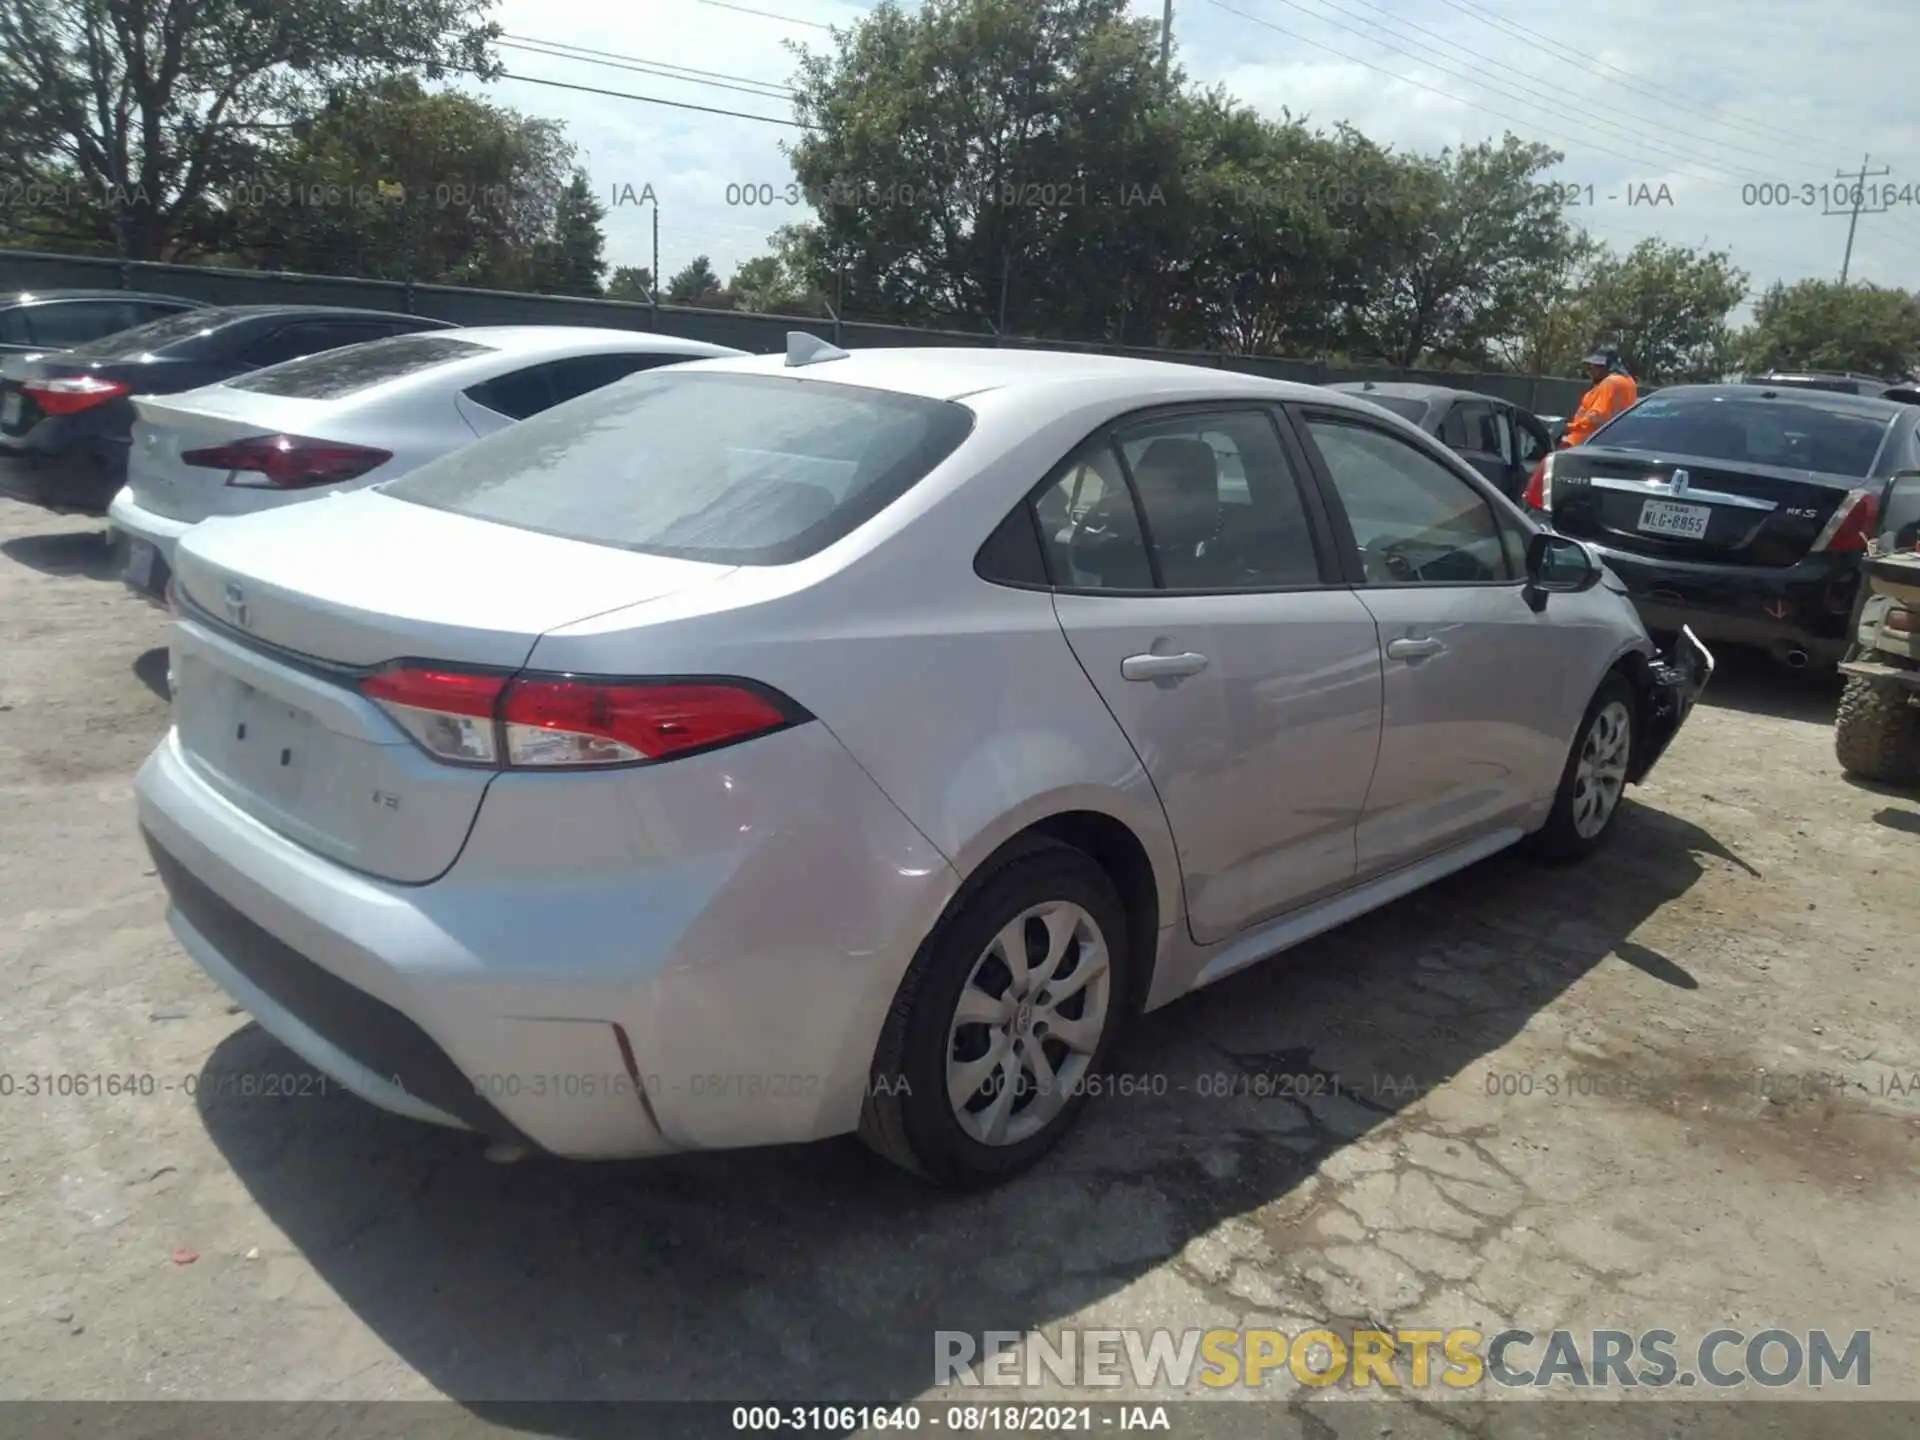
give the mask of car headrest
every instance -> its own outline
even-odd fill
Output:
[[[1163,437],[1149,443],[1135,470],[1135,478],[1143,493],[1178,503],[1215,502],[1219,498],[1216,460],[1212,447],[1200,439]]]

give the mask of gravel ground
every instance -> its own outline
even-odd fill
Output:
[[[0,1098],[0,1399],[454,1399],[478,1420],[514,1399],[775,1397],[897,1402],[931,1395],[934,1330],[1058,1332],[1064,1327],[1415,1326],[1677,1332],[1680,1352],[1711,1329],[1873,1331],[1871,1389],[1830,1384],[1785,1434],[1860,1397],[1920,1402],[1920,1015],[1912,933],[1920,804],[1845,782],[1831,757],[1832,691],[1734,656],[1598,862],[1567,871],[1502,856],[1148,1018],[1118,1059],[1146,1093],[1102,1099],[1055,1158],[1021,1183],[960,1199],[927,1192],[847,1142],[634,1165],[488,1164],[472,1139],[388,1117],[341,1093],[249,1094],[310,1071],[230,1005],[169,938],[155,876],[132,827],[131,776],[166,726],[164,616],[123,596],[96,525],[0,502],[0,912],[0,1066],[13,1092]],[[1500,1433],[1513,1405],[1463,1407],[1430,1390],[1392,1407],[1268,1409],[1251,1434]],[[140,1076],[153,1094],[26,1095],[25,1076]],[[1916,1417],[1854,1406],[1839,1434],[1863,1434]],[[1611,1406],[1664,1435],[1683,1407]],[[1807,1396],[1749,1387],[1669,1398]],[[1265,1395],[1287,1401],[1302,1387],[1271,1376]]]

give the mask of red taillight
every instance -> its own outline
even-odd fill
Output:
[[[1811,546],[1814,551],[1841,552],[1862,552],[1866,550],[1878,515],[1878,497],[1872,490],[1856,489],[1846,493]]]
[[[1550,453],[1536,465],[1523,494],[1523,503],[1527,508],[1537,511],[1551,510],[1553,471],[1556,454]]]
[[[1523,495],[1524,504],[1531,509],[1544,509],[1544,494],[1545,460],[1543,459],[1533,470]]]
[[[91,409],[130,393],[130,387],[123,383],[87,375],[22,382],[21,390],[32,397],[40,410],[50,416],[68,415]]]
[[[280,434],[249,437],[221,445],[182,452],[179,460],[189,466],[234,471],[227,483],[234,486],[291,489],[338,483],[360,477],[393,458],[390,451],[318,439]],[[242,478],[258,474],[258,479]]]
[[[577,768],[660,760],[769,732],[793,723],[797,714],[752,686],[722,682],[623,683],[559,677],[517,679],[406,665],[380,672],[364,680],[360,687],[435,757],[452,762],[512,768]]]

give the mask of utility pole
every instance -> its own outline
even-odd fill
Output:
[[[1160,56],[1160,69],[1163,80],[1166,76],[1169,68],[1171,23],[1173,11],[1173,0],[1165,0],[1164,6]]]
[[[1890,174],[1889,168],[1884,166],[1870,172],[1867,167],[1871,155],[1866,155],[1857,176],[1843,172],[1836,172],[1836,178],[1854,181],[1851,206],[1847,209],[1828,209],[1822,213],[1828,216],[1847,214],[1850,220],[1839,283],[1844,286],[1847,282],[1854,239],[1866,192],[1865,183],[1869,177],[1882,177]],[[1883,205],[1877,208],[1866,210],[1867,215],[1885,213],[1891,206]]]

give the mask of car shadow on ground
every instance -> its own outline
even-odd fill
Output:
[[[1834,721],[1842,678],[1837,673],[1809,668],[1796,671],[1762,651],[1728,645],[1715,650],[1716,669],[1699,703],[1750,714],[1831,726]]]
[[[0,542],[0,555],[48,575],[79,575],[98,580],[118,579],[125,564],[119,546],[109,538],[110,532],[104,527],[47,534],[33,534],[12,537]]]
[[[170,652],[167,646],[156,646],[142,652],[134,661],[132,667],[133,673],[151,693],[164,702],[171,702],[167,679],[170,662]]]
[[[389,1117],[336,1090],[324,1099],[241,1100],[238,1076],[300,1065],[257,1025],[234,1032],[209,1058],[198,1092],[207,1132],[265,1213],[355,1314],[429,1384],[483,1418],[572,1437],[592,1432],[581,1411],[524,1412],[515,1401],[631,1399],[907,1400],[934,1384],[935,1331],[1030,1331],[1105,1302],[1115,1324],[1168,1325],[1151,1273],[1195,1237],[1291,1194],[1331,1156],[1443,1083],[1485,1084],[1475,1064],[1513,1038],[1535,1014],[1611,955],[1668,985],[1698,986],[1684,969],[1627,937],[1699,878],[1705,854],[1743,864],[1700,828],[1630,802],[1606,851],[1586,865],[1563,870],[1508,852],[1142,1019],[1118,1050],[1116,1093],[1091,1102],[1077,1130],[1036,1171],[995,1191],[935,1193],[846,1140],[775,1150],[683,1156],[637,1164],[486,1163],[474,1138]],[[1296,1219],[1273,1221],[1278,1247]]]

